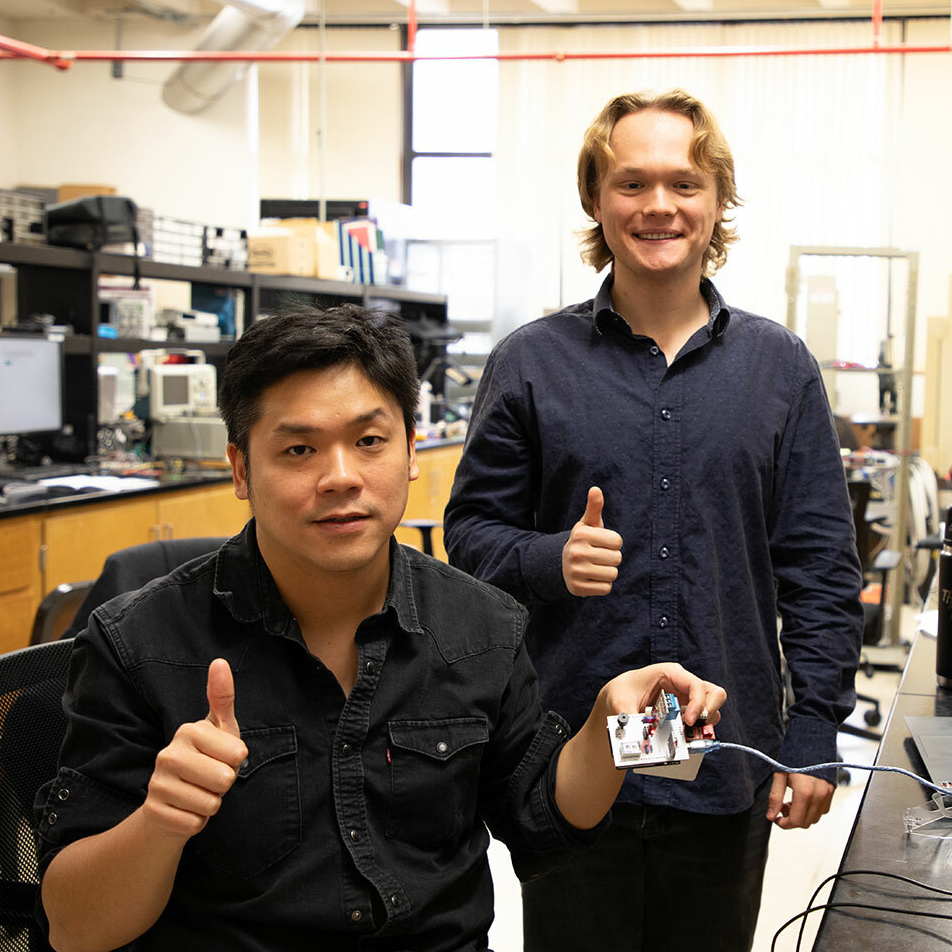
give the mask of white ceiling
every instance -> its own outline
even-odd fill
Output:
[[[680,19],[798,18],[816,16],[871,16],[872,0],[416,0],[419,23],[481,23],[488,19],[493,23],[651,20]],[[0,16],[13,21],[20,19],[137,17],[177,20],[211,18],[223,5],[213,0],[0,0]],[[408,0],[308,0],[307,22],[319,23],[322,7],[327,24],[379,24],[406,22]],[[949,16],[949,0],[884,0],[884,15],[936,14]]]

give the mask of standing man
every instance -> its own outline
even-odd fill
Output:
[[[510,592],[530,608],[527,644],[539,672],[543,702],[579,726],[600,684],[620,670],[654,661],[678,660],[729,689],[720,738],[750,745],[794,767],[835,760],[837,724],[852,710],[862,619],[851,512],[834,426],[817,365],[800,339],[776,323],[727,305],[707,276],[723,264],[733,235],[723,216],[737,204],[732,154],[712,114],[695,98],[678,89],[660,96],[626,95],[611,99],[587,131],[577,167],[581,204],[594,223],[585,236],[583,258],[598,270],[613,265],[596,297],[517,329],[496,347],[485,368],[446,517],[446,544],[452,563]],[[706,758],[694,784],[629,774],[605,837],[575,861],[523,887],[526,952],[660,949],[676,941],[735,952],[750,948],[757,919],[770,824],[786,829],[811,826],[829,809],[835,778],[771,772],[759,758],[727,752]],[[796,698],[786,713],[777,623]]]
[[[57,776],[38,797],[43,911],[57,952],[101,950],[239,952],[375,950],[379,952],[485,952],[494,905],[485,824],[508,843],[519,875],[535,876],[593,839],[620,786],[605,731],[608,714],[644,709],[662,687],[683,698],[686,724],[721,707],[725,693],[670,663],[623,674],[601,690],[588,725],[570,740],[563,719],[540,710],[536,678],[523,646],[524,612],[509,596],[395,542],[391,534],[403,515],[410,481],[417,476],[413,424],[418,395],[413,350],[398,318],[347,305],[325,312],[312,308],[256,322],[230,350],[219,395],[237,495],[251,502],[254,519],[220,549],[96,610],[75,644],[65,705],[69,720]]]

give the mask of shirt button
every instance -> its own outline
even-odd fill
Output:
[[[47,821],[50,826],[55,825],[58,818],[56,813],[51,811],[47,817]]]
[[[439,741],[436,746],[437,751],[442,754],[447,752],[450,746],[444,741]]]
[[[667,559],[670,553],[668,547],[662,546],[659,550],[659,555],[661,559]]]
[[[350,837],[354,842],[358,842],[361,838],[361,832],[357,829],[351,829],[349,832]]]
[[[70,792],[68,788],[61,788],[58,793],[59,800],[64,801],[68,800],[70,796]]]
[[[661,615],[658,621],[658,626],[661,628],[666,628],[669,623],[669,618],[665,615]]]
[[[669,479],[667,477],[663,477],[660,481],[660,488],[666,491],[669,489],[671,484]]]
[[[657,356],[660,352],[660,348],[656,345],[652,345],[650,348],[650,354],[653,356]]]
[[[348,743],[344,743],[341,747],[341,754],[344,756],[349,756],[353,751],[353,747]]]
[[[392,906],[397,907],[400,905],[400,899],[396,894],[392,894],[390,898],[390,902]]]
[[[373,674],[376,670],[377,665],[375,661],[369,660],[365,665],[365,670],[367,674]]]
[[[351,920],[355,922],[359,922],[362,918],[362,912],[358,909],[354,909],[356,910],[351,911],[350,916]]]
[[[660,411],[660,415],[663,420],[670,420],[672,415],[670,409],[665,408]]]

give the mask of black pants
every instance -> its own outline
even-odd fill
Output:
[[[722,816],[700,815],[672,809],[620,803],[614,806],[611,826],[594,846],[539,879],[523,884],[524,952],[647,952],[692,947],[711,952],[749,952],[758,916],[771,825],[764,819],[772,776],[758,788],[752,808],[741,814]]]

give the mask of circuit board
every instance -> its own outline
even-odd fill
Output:
[[[662,692],[654,706],[648,706],[644,712],[631,714],[623,713],[607,717],[608,733],[616,768],[624,770],[634,769],[647,774],[687,780],[695,779],[704,752],[692,741],[713,740],[713,730],[706,725],[685,729],[676,695]]]

